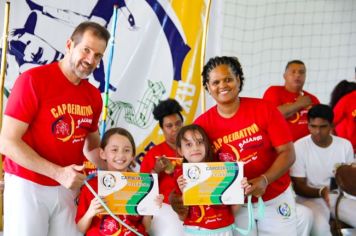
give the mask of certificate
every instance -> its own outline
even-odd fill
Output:
[[[244,204],[244,191],[241,186],[241,181],[243,177],[243,162],[208,162],[206,163],[183,163],[183,176],[187,182],[183,192],[183,201],[184,205],[215,205]]]
[[[98,171],[98,195],[102,197],[111,211],[115,214],[120,215],[153,215],[158,211],[159,207],[156,201],[158,194],[159,196],[157,174],[138,173],[130,172],[104,171]]]

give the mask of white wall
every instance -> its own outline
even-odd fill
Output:
[[[246,1],[241,0],[225,0],[223,9],[224,22],[222,34],[222,54],[238,56],[244,70],[246,81],[242,94],[244,96],[261,97],[269,85],[280,85],[284,82],[282,76],[286,63],[293,59],[299,59],[305,62],[307,69],[307,80],[304,88],[317,96],[322,103],[329,103],[330,94],[335,85],[342,79],[354,80],[356,63],[356,1],[352,0],[253,0]]]

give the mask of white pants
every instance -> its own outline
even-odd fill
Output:
[[[249,236],[286,236],[297,236],[297,228],[295,199],[290,188],[287,189],[287,190],[275,198],[271,200],[265,202],[265,214],[263,219],[256,219],[258,216],[257,209],[257,204],[253,204],[254,215],[255,219],[255,224]],[[247,206],[243,205],[237,213],[235,217],[235,224],[240,228],[246,229],[248,225],[248,215]],[[234,233],[235,236],[240,235],[236,230]]]
[[[348,197],[343,197],[340,201],[339,208],[338,206],[338,211],[339,219],[344,222],[353,227],[356,228],[356,200],[347,198]],[[332,215],[335,219],[335,210],[336,202],[338,195],[336,194],[330,194],[330,202],[332,211]]]
[[[233,230],[231,226],[226,227],[214,230],[211,230],[199,227],[193,226],[184,226],[184,232],[183,236],[205,235],[212,236],[233,236]]]
[[[297,227],[297,235],[300,236],[310,236],[310,234],[314,219],[313,218],[313,214],[310,208],[307,207],[301,204],[296,203],[296,207]]]
[[[74,201],[76,194],[73,192],[61,186],[43,186],[16,176],[11,174],[5,173],[4,208],[4,236],[60,236],[73,236],[82,235],[77,229],[74,219],[76,212],[76,207]]]
[[[172,208],[169,204],[163,203],[161,208],[158,213],[154,215],[152,220],[150,234],[152,236],[182,236],[183,234],[183,222],[179,219],[178,215]]]
[[[329,226],[330,214],[330,210],[327,205],[325,201],[321,198],[306,198],[299,196],[297,196],[297,202],[311,209],[313,214],[314,222],[312,226],[311,233],[312,236],[331,236],[330,225]],[[331,196],[330,200],[332,201],[334,200],[331,200],[333,194],[328,195]]]

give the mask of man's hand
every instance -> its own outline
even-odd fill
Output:
[[[312,105],[312,101],[310,97],[306,95],[307,96],[300,96],[296,99],[296,103],[297,103],[299,107],[304,108],[308,107],[308,106]]]
[[[329,193],[329,189],[326,187],[322,188],[322,189],[320,193],[321,193],[320,195],[322,196],[320,196],[326,203],[329,208],[330,208],[330,202]]]
[[[86,177],[82,172],[84,169],[84,165],[78,166],[80,165],[73,165],[75,164],[64,167],[62,167],[56,176],[55,180],[61,184],[63,186],[69,189],[79,189],[82,185]]]

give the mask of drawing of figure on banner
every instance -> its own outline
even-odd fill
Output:
[[[23,27],[14,29],[11,34],[9,53],[15,57],[18,67],[18,72],[20,73],[34,66],[46,64],[60,60],[63,56],[62,49],[62,41],[57,38],[65,39],[59,36],[46,33],[45,27],[54,27],[62,30],[66,32],[71,32],[76,25],[83,21],[92,20],[107,26],[112,16],[113,9],[113,5],[117,4],[122,12],[126,15],[129,27],[135,28],[135,20],[129,9],[128,9],[124,0],[116,1],[98,0],[100,1],[82,1],[82,4],[86,3],[86,7],[75,9],[62,8],[74,5],[63,5],[63,2],[59,1],[27,0],[27,3],[31,11]],[[102,60],[98,67],[93,73],[93,77],[99,84],[99,90],[103,93],[105,85],[105,79],[104,64]],[[109,89],[116,92],[116,87],[110,84]],[[76,1],[79,6],[81,1]],[[88,5],[93,7],[88,7]],[[60,40],[61,42],[57,44]]]

